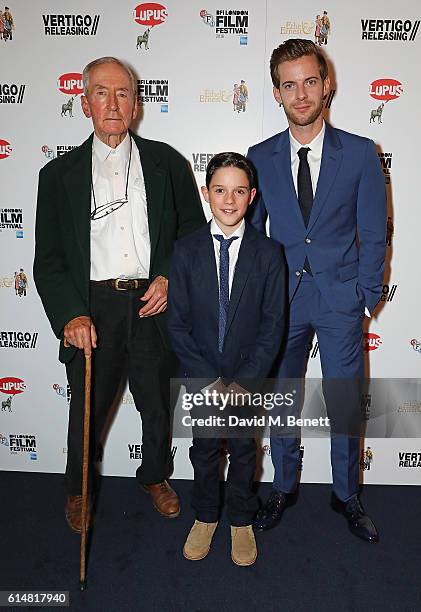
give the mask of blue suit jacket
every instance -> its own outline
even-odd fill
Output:
[[[181,363],[183,375],[187,378],[196,378],[213,380],[219,377],[234,379],[257,379],[267,376],[280,347],[285,327],[285,309],[287,301],[285,265],[282,246],[264,236],[247,224],[240,248],[231,290],[223,353],[218,350],[219,290],[213,242],[208,225],[177,241],[172,259],[169,280],[168,307],[168,328],[173,348]]]
[[[350,314],[361,313],[366,305],[371,312],[381,296],[384,271],[386,224],[386,199],[384,178],[374,144],[371,140],[336,129],[326,123],[321,164],[317,187],[308,227],[305,227],[294,186],[291,169],[289,129],[249,149],[248,156],[257,169],[259,185],[259,196],[251,211],[250,221],[260,232],[265,232],[265,222],[268,214],[270,221],[270,236],[284,245],[289,272],[289,295],[291,301],[298,285],[306,255],[319,290],[332,310]]]

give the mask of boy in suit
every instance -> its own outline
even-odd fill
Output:
[[[237,381],[261,379],[267,376],[279,349],[284,331],[286,292],[284,259],[281,246],[263,236],[244,221],[244,216],[256,193],[254,168],[243,156],[236,153],[220,153],[212,158],[207,168],[206,185],[201,190],[212,211],[213,218],[207,226],[176,242],[169,281],[168,326],[173,348],[179,359],[184,377],[188,379],[204,379],[214,381],[211,387],[219,393],[242,389]],[[257,557],[257,549],[251,522],[259,506],[252,487],[256,459],[256,440],[248,438],[229,438],[230,463],[227,479],[227,512],[231,524],[232,558],[237,565],[251,565]],[[219,478],[220,440],[216,438],[200,438],[194,436],[190,456],[194,469],[193,506],[196,512],[196,519],[184,545],[183,554],[188,560],[199,560],[207,555],[218,522],[219,508]],[[223,382],[232,381],[228,388]]]

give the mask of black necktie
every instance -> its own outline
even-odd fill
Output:
[[[310,170],[307,155],[310,149],[306,147],[302,147],[298,152],[298,156],[300,160],[298,169],[297,182],[298,198],[304,222],[307,228],[313,203],[313,194]],[[304,270],[311,275],[311,268],[307,257],[305,257]]]
[[[307,227],[313,203],[313,194],[310,170],[309,164],[307,159],[307,155],[310,150],[309,148],[303,147],[298,152],[298,156],[300,160],[299,164],[297,180],[298,198],[305,226]]]

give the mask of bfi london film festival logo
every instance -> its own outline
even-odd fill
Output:
[[[385,184],[388,185],[390,184],[391,176],[392,164],[392,160],[393,156],[391,152],[386,153],[380,152],[378,155],[384,175],[385,179]]]
[[[9,443],[10,453],[14,455],[21,454],[25,454],[32,460],[37,460],[37,449],[36,436],[27,434],[10,434],[9,437]]]
[[[21,208],[0,208],[0,234],[4,231],[10,232],[15,232],[15,238],[23,238],[24,234],[23,229],[23,212]]]
[[[41,150],[47,160],[49,161],[56,158],[61,156],[74,149],[77,148],[77,145],[58,145],[51,147],[45,144],[41,148]]]
[[[399,99],[403,92],[403,86],[401,82],[392,78],[381,78],[373,81],[369,87],[369,95],[375,100],[380,101],[380,104],[375,109],[371,109],[369,123],[378,124],[382,123],[382,116],[384,111],[385,105],[392,101]]]
[[[57,81],[57,85],[60,92],[69,96],[66,102],[61,105],[61,117],[73,117],[73,108],[75,99],[78,95],[83,93],[83,83],[82,74],[78,72],[68,72],[70,73],[65,73],[58,77]]]
[[[381,294],[380,300],[384,302],[392,302],[395,296],[398,287],[397,283],[392,285],[383,285],[382,292],[382,296]]]
[[[384,41],[382,40],[413,42],[417,36],[420,23],[420,20],[398,19],[361,19],[361,40]]]
[[[362,471],[370,471],[373,462],[374,454],[372,447],[368,446],[367,447],[366,449],[362,448],[361,450],[360,457],[360,467]]]
[[[23,101],[26,85],[22,84],[19,85],[14,83],[0,83],[0,104],[21,104]]]
[[[421,452],[399,452],[399,468],[421,468]]]
[[[209,12],[205,9],[200,10],[200,16],[204,24],[210,27],[215,33],[216,39],[222,39],[230,37],[235,37],[239,39],[240,46],[244,46],[248,44],[249,23],[249,10],[217,9],[214,14]]]
[[[92,15],[88,14],[43,14],[44,34],[47,36],[94,36],[97,34],[100,18],[99,14]]]
[[[58,395],[66,399],[68,404],[70,403],[71,397],[71,391],[70,386],[68,383],[66,387],[65,387],[58,384],[59,383],[53,383],[52,388],[55,392]]]
[[[142,105],[159,105],[161,113],[169,113],[169,83],[168,79],[140,79],[138,82],[138,102]]]
[[[313,38],[315,43],[320,46],[327,45],[331,34],[331,22],[327,11],[323,10],[312,19],[302,20],[291,19],[282,23],[280,29],[280,35],[288,37],[298,37],[309,36]]]
[[[1,400],[1,414],[8,413],[12,413],[12,401],[16,395],[20,394],[24,392],[26,388],[26,384],[22,379],[15,377],[4,377],[0,379],[0,392],[8,396],[6,400]]]
[[[232,111],[236,114],[241,114],[245,113],[249,99],[249,93],[248,86],[245,80],[241,79],[236,83],[234,83],[232,89],[205,89],[199,96],[200,103],[213,104],[224,103],[232,103]]]
[[[134,12],[134,21],[139,25],[146,27],[141,34],[137,36],[136,49],[143,50],[149,50],[149,38],[154,27],[164,24],[168,16],[168,12],[166,7],[157,3],[143,3],[135,7]]]
[[[411,339],[410,344],[413,350],[419,353],[421,353],[421,341],[419,341],[415,338],[412,338],[414,339]]]
[[[368,333],[364,333],[364,351],[367,352],[371,351],[376,350],[381,347],[381,346],[383,342],[381,338],[378,334],[369,332]]]

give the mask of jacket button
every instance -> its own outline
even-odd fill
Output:
[[[297,277],[301,276],[301,271],[297,270],[295,273],[295,274]]]
[[[311,243],[311,239],[308,237],[306,237],[305,242],[306,244],[310,244]]]

